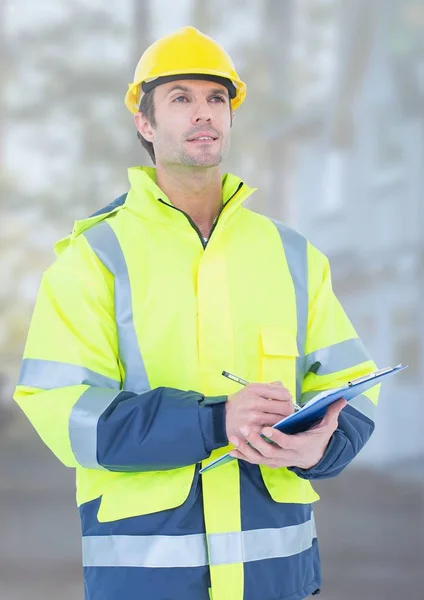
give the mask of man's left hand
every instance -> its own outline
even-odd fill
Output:
[[[328,408],[322,421],[309,430],[297,434],[289,435],[269,427],[263,429],[262,434],[271,440],[273,444],[268,443],[256,432],[249,428],[244,427],[240,428],[241,438],[231,436],[230,441],[237,449],[230,452],[230,456],[255,464],[265,465],[272,468],[289,467],[298,467],[304,469],[310,469],[320,461],[325,452],[331,437],[338,426],[338,415],[348,402],[344,399],[340,399]]]

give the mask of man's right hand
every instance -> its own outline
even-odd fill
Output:
[[[264,426],[271,426],[283,418],[295,412],[292,397],[288,389],[283,386],[281,382],[274,382],[269,384],[259,383],[250,383],[239,392],[229,395],[226,405],[226,431],[228,440],[233,436],[240,437],[240,428],[247,426],[257,432],[260,432]]]

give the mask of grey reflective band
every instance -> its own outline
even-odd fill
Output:
[[[36,359],[23,359],[18,384],[24,386],[46,390],[54,389],[77,385],[90,385],[115,389],[120,389],[120,382],[100,374],[81,366],[55,361]]]
[[[299,355],[296,361],[296,400],[299,404],[301,395],[302,385],[305,374],[305,350],[308,316],[308,264],[307,251],[308,241],[297,232],[287,227],[283,224],[273,219],[270,219],[275,225],[278,230],[283,246],[291,276],[293,281],[296,299],[297,321],[297,344]]]
[[[365,416],[370,420],[374,422],[375,418],[376,406],[368,397],[362,394],[349,401],[348,406],[350,406]],[[303,394],[301,398],[301,405],[305,404],[315,396],[325,390],[318,390],[309,392]]]
[[[109,389],[94,387],[90,387],[83,393],[73,407],[69,419],[69,434],[72,451],[78,463],[85,468],[98,469],[104,469],[97,461],[97,425],[100,417],[106,409],[121,392]]]
[[[219,565],[293,556],[311,548],[316,534],[315,522],[312,514],[311,520],[301,524],[282,528],[253,530],[223,534],[210,534],[208,538],[211,565]]]
[[[83,567],[136,567],[163,568],[211,566],[262,560],[273,558],[292,556],[311,548],[316,534],[315,524],[313,514],[310,520],[302,524],[276,529],[261,529],[208,535],[209,557],[205,534],[198,534],[183,536],[134,536],[128,535],[106,536],[83,536]]]
[[[318,375],[326,375],[338,372],[355,366],[372,359],[359,338],[354,338],[323,348],[306,355],[306,372],[312,372]]]
[[[105,536],[84,536],[82,553],[83,567],[145,567],[149,568],[194,567],[204,566],[208,564],[206,541],[204,533],[181,536],[162,536],[158,535],[146,536],[119,535]]]
[[[131,288],[126,262],[118,240],[113,230],[105,220],[83,232],[86,238],[99,259],[109,271],[113,274],[115,279],[114,292],[115,310],[120,358],[125,369],[125,378],[123,389],[136,393],[142,393],[148,391],[150,387],[144,363],[141,354],[134,325]]]
[[[376,406],[368,397],[362,394],[354,398],[349,402],[349,406],[350,406],[362,414],[370,420],[375,422]]]

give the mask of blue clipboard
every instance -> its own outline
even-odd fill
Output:
[[[348,382],[345,386],[323,391],[315,396],[298,411],[276,423],[273,427],[284,433],[293,434],[307,430],[323,418],[328,407],[339,399],[344,398],[349,401],[376,385],[384,378],[407,368],[408,365],[399,364],[395,367],[382,369]],[[232,457],[227,453],[207,465],[200,470],[200,474],[236,459]]]

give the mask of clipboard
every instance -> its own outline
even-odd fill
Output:
[[[408,365],[399,364],[395,367],[384,368],[348,382],[344,386],[323,391],[315,396],[304,405],[298,411],[276,423],[273,427],[286,434],[295,434],[309,429],[323,418],[328,407],[339,399],[344,398],[349,401],[376,385],[386,377],[406,369]],[[236,459],[227,453],[200,469],[200,473],[204,473],[216,467],[220,466]],[[261,434],[261,436],[268,441],[266,437]]]

